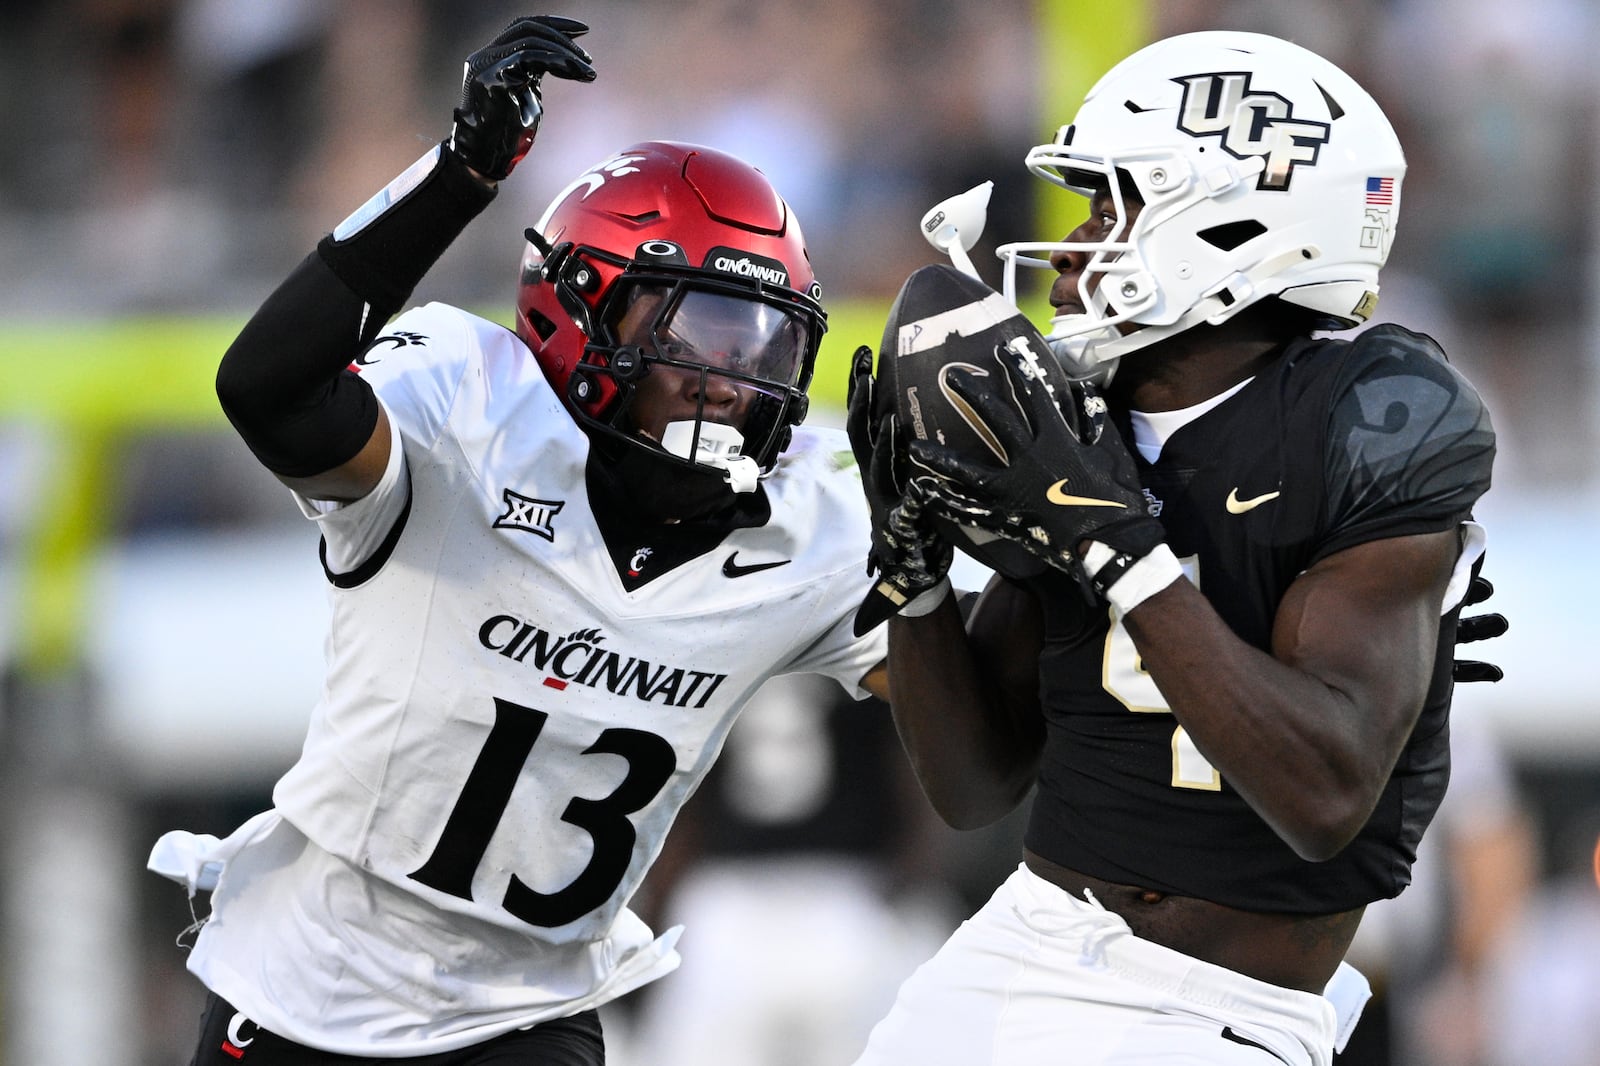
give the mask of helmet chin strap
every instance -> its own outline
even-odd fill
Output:
[[[743,435],[733,427],[725,424],[692,420],[678,420],[665,426],[661,441],[663,449],[679,458],[690,459],[698,464],[722,471],[730,488],[736,493],[748,493],[756,490],[760,468],[755,460],[741,454],[744,441]]]

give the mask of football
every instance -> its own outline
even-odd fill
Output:
[[[1068,395],[1069,381],[1038,330],[1016,307],[987,285],[947,264],[933,264],[915,270],[904,283],[891,308],[879,351],[875,395],[876,416],[895,413],[899,452],[910,439],[934,440],[989,464],[1004,460],[1003,452],[965,402],[948,387],[945,376],[950,368],[961,365],[986,375],[1009,396],[1006,370],[995,353],[997,346],[1033,353],[1046,381],[1060,398]],[[942,518],[936,521],[941,532],[960,550],[991,569],[1011,578],[1027,578],[1044,571],[1046,564],[1019,545],[971,527],[958,525]]]

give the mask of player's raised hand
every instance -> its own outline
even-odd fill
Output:
[[[1004,382],[960,368],[949,369],[946,380],[1005,453],[1002,460],[983,461],[928,440],[909,443],[910,460],[931,472],[931,504],[953,521],[984,529],[1012,541],[1087,584],[1078,553],[1084,542],[1097,541],[1136,561],[1165,540],[1161,525],[1149,514],[1132,457],[1116,431],[1105,431],[1105,402],[1091,387],[1075,382],[1059,405],[1025,352],[1002,346],[994,353],[1007,372]]]
[[[455,110],[449,148],[476,173],[496,181],[506,178],[529,150],[535,138],[542,113],[541,79],[546,74],[582,82],[593,81],[596,75],[590,55],[574,41],[589,30],[585,23],[561,16],[544,15],[519,17],[495,38],[466,59],[460,107]]]

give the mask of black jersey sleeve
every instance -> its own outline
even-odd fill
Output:
[[[1356,337],[1344,354],[1344,366],[1331,396],[1325,462],[1330,533],[1317,550],[1317,559],[1370,540],[1450,529],[1470,516],[1474,503],[1489,488],[1496,441],[1487,409],[1474,387],[1447,362],[1441,349],[1431,338],[1393,325],[1380,325]]]

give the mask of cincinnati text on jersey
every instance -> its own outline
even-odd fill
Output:
[[[606,636],[597,629],[586,629],[559,636],[514,616],[503,614],[486,619],[478,631],[480,645],[516,662],[529,664],[548,673],[543,683],[558,690],[573,684],[602,689],[616,695],[628,695],[645,702],[659,701],[670,707],[703,708],[728,675],[656,663],[601,647]]]

